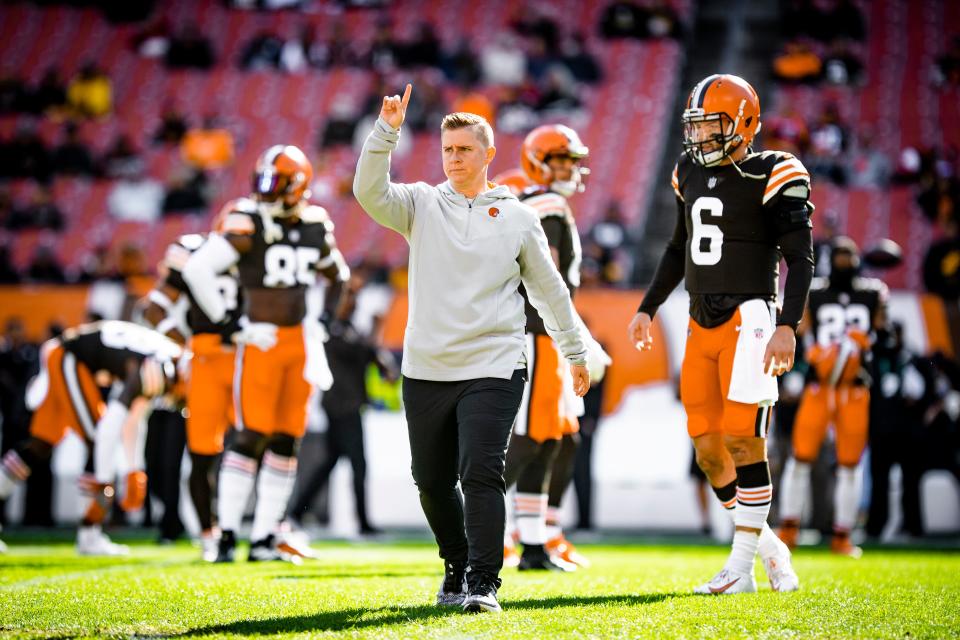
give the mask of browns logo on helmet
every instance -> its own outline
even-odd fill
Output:
[[[286,217],[294,214],[302,203],[310,196],[309,187],[313,177],[313,168],[305,153],[298,147],[291,145],[274,145],[262,153],[257,160],[253,177],[253,194],[263,210],[274,217]]]
[[[730,156],[735,161],[744,155],[760,129],[760,107],[758,95],[750,84],[740,77],[728,74],[714,74],[700,81],[690,93],[682,117],[684,150],[694,163],[704,166],[715,166],[722,163]]]
[[[526,175],[533,183],[546,186],[567,198],[585,189],[585,179],[589,174],[589,169],[580,164],[588,157],[589,149],[582,142],[578,134],[569,127],[557,124],[538,126],[526,136],[521,149],[521,166]],[[569,158],[573,161],[570,177],[562,180],[555,176],[553,170],[549,165],[549,160],[554,157]]]

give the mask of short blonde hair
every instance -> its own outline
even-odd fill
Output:
[[[476,114],[464,112],[456,112],[446,115],[443,119],[441,125],[441,132],[448,130],[454,130],[464,128],[471,128],[479,140],[483,143],[486,148],[492,147],[494,142],[494,136],[492,128],[488,121],[483,117]]]

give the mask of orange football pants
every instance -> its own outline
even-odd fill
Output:
[[[303,378],[306,359],[303,327],[298,325],[290,327],[278,327],[276,346],[265,352],[252,345],[241,345],[238,349],[236,359],[238,369],[235,375],[238,383],[234,388],[234,404],[237,411],[237,428],[248,429],[268,435],[285,434],[299,439],[306,431],[307,404],[312,392],[311,385]]]
[[[190,364],[191,369],[186,392],[187,419],[186,423],[187,443],[189,452],[203,455],[216,455],[223,451],[225,434],[234,421],[233,398],[233,388],[236,353],[232,346],[223,344],[220,334],[195,334],[190,341],[190,349],[193,354]]]
[[[50,350],[41,366],[46,370],[48,386],[45,396],[33,415],[30,426],[30,435],[51,445],[59,443],[66,433],[67,429],[72,428],[80,437],[89,442],[93,442],[96,425],[105,411],[105,405],[93,376],[87,367],[58,344]]]
[[[577,417],[565,415],[564,404],[564,387],[565,380],[563,368],[567,364],[551,337],[544,335],[527,335],[529,350],[528,381],[524,390],[524,396],[514,429],[515,434],[526,436],[539,443],[562,438],[564,434],[577,432],[579,428]]]
[[[740,313],[738,309],[729,320],[715,328],[704,328],[691,319],[689,323],[688,336],[681,371],[680,387],[681,401],[687,414],[687,425],[689,437],[694,438],[710,433],[744,437],[765,437],[769,424],[771,407],[761,407],[757,404],[745,404],[729,400],[727,396],[730,386],[734,360],[739,334],[736,327],[740,324]]]
[[[869,390],[861,385],[842,384],[834,388],[816,383],[810,383],[805,389],[799,405],[794,425],[793,440],[794,457],[798,460],[811,463],[816,460],[830,423],[834,424],[837,460],[840,465],[853,467],[858,464],[867,444],[869,424]]]

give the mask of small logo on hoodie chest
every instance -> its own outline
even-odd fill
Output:
[[[488,215],[493,218],[496,218],[500,216],[500,211],[497,207],[492,207],[488,209]]]

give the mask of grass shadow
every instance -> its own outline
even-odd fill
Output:
[[[368,609],[354,608],[310,614],[271,618],[260,620],[243,620],[197,628],[171,637],[188,637],[219,634],[249,634],[264,635],[284,633],[303,633],[313,631],[332,631],[355,630],[388,626],[464,614],[457,607],[440,607],[433,605],[417,605],[413,606],[385,607]],[[670,593],[627,594],[598,596],[563,596],[521,599],[504,599],[503,604],[506,610],[535,610],[596,605],[642,606],[691,595],[687,593]]]

